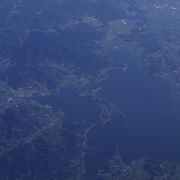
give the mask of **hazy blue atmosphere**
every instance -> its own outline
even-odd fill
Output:
[[[180,53],[180,2],[175,0],[32,0],[0,0],[0,180],[180,180]]]

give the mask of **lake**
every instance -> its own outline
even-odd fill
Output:
[[[129,67],[128,71],[124,72],[116,70],[110,71],[108,79],[102,82],[101,89],[98,93],[98,95],[108,101],[118,104],[130,119],[128,120],[116,119],[104,125],[99,124],[89,132],[89,140],[88,144],[95,147],[95,151],[87,156],[87,164],[89,165],[88,174],[94,174],[98,168],[101,168],[113,150],[116,144],[119,147],[120,153],[123,159],[127,163],[139,158],[148,158],[164,160],[179,161],[180,163],[180,139],[179,141],[180,133],[180,93],[173,87],[171,83],[158,77],[154,77],[143,67],[137,54],[131,55],[136,52],[130,48],[124,50],[122,49],[113,54],[117,57],[121,57],[122,62],[126,62]]]

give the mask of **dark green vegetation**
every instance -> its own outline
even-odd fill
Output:
[[[180,89],[180,62],[179,58],[180,50],[180,22],[178,18],[180,14],[180,3],[176,0],[159,0],[155,1],[137,0],[23,0],[0,0],[0,180],[82,180],[89,179],[86,175],[86,166],[84,160],[85,154],[92,150],[87,146],[87,132],[98,122],[103,124],[115,118],[128,120],[128,116],[124,113],[118,105],[100,98],[97,94],[101,87],[101,82],[108,78],[108,72],[116,68],[122,71],[127,71],[128,67],[116,56],[112,53],[122,47],[135,49],[140,55],[145,66],[152,75],[160,76],[172,81]],[[142,160],[134,161],[132,165],[125,165],[126,170],[122,172],[122,161],[119,165],[119,157],[115,156],[112,160],[108,161],[108,168],[99,172],[99,179],[117,180],[142,179],[152,180],[161,179],[176,180],[179,176],[179,166],[175,164]],[[89,98],[98,106],[98,118],[93,115],[91,121],[84,118],[76,120],[68,118],[68,114],[61,109],[41,102],[38,98],[58,96],[64,88],[72,88],[76,90],[77,96],[82,96],[85,100]],[[73,106],[78,106],[78,99]]]

